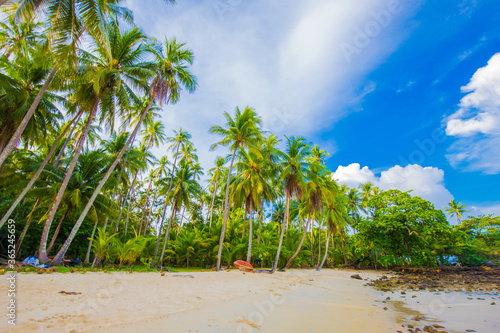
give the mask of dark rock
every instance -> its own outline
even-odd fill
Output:
[[[350,276],[352,277],[350,278],[355,279],[362,280],[361,276],[359,274],[355,274]]]

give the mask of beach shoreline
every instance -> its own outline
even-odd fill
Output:
[[[423,297],[423,290],[416,299],[394,292],[382,292],[368,286],[369,282],[389,273],[385,271],[367,271],[327,269],[321,271],[296,269],[273,274],[245,273],[236,270],[216,272],[167,273],[163,276],[159,273],[96,272],[68,274],[55,273],[47,275],[17,273],[18,304],[17,313],[17,325],[8,329],[12,332],[142,332],[382,332],[408,331],[407,327],[416,313],[417,299],[432,304],[433,296]],[[82,293],[75,295],[61,295],[60,291]],[[0,293],[6,293],[6,283],[0,285]],[[7,304],[2,297],[0,305],[4,310]],[[359,274],[364,280],[350,278],[355,274]],[[385,300],[389,293],[392,297],[390,301]],[[424,321],[415,324],[433,324]]]

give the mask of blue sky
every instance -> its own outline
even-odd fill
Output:
[[[209,168],[213,160],[225,151],[210,152],[207,147],[218,139],[208,134],[209,125],[223,124],[222,111],[233,112],[235,106],[252,106],[262,116],[265,128],[278,135],[302,135],[331,153],[328,164],[339,182],[354,186],[363,181],[371,181],[382,188],[414,189],[415,193],[433,202],[440,208],[453,198],[471,207],[474,211],[500,214],[500,87],[500,45],[500,4],[493,0],[440,1],[400,0],[323,0],[255,1],[231,0],[180,1],[174,6],[166,6],[159,0],[129,2],[137,23],[149,34],[159,38],[176,36],[193,50],[196,56],[193,71],[200,81],[196,94],[183,96],[177,105],[164,107],[163,120],[167,128],[183,128],[191,133],[204,167]],[[156,154],[165,154],[164,148],[159,148]]]

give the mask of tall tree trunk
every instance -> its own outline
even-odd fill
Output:
[[[88,247],[84,263],[88,264],[89,263],[91,248],[93,242],[96,229],[98,224],[98,220],[97,219],[94,225],[92,233],[90,238]],[[106,222],[108,218],[109,217],[106,217]]]
[[[221,235],[219,241],[218,255],[217,258],[216,271],[220,271],[221,262],[222,250],[225,234],[226,229],[229,210],[229,194],[231,175],[232,170],[235,156],[238,146],[235,146],[232,157],[229,169],[227,180],[225,199],[224,212],[224,217],[221,231]]]
[[[257,244],[260,244],[260,239],[261,227],[263,216],[263,212],[264,208],[262,206],[260,213],[259,220],[258,231]]]
[[[92,206],[97,196],[101,191],[103,187],[111,175],[126,151],[132,142],[144,119],[152,105],[154,101],[153,97],[145,110],[141,116],[140,120],[137,124],[134,130],[133,134],[127,141],[117,157],[104,176],[91,196],[79,218],[75,224],[67,239],[63,245],[58,253],[52,261],[58,266],[69,247],[85,218],[88,212]]]
[[[8,136],[8,131],[5,130],[2,135],[0,141],[0,154],[3,151],[4,147],[7,142]]]
[[[58,167],[59,163],[66,148],[70,140],[71,139],[80,119],[83,114],[83,110],[81,109],[79,113],[77,115],[67,127],[64,132],[65,134],[67,130],[72,124],[74,122],[72,129],[70,133],[66,138],[66,139],[57,156],[54,163],[54,167]]]
[[[250,208],[249,227],[249,242],[247,254],[247,262],[250,263],[251,259],[252,250],[252,246],[253,228],[253,204],[251,199],[250,204]]]
[[[318,223],[319,236],[318,247],[318,256],[317,263],[316,267],[318,267],[320,263],[321,257],[321,240],[322,228],[321,221],[319,218]]]
[[[147,212],[148,212],[146,208],[149,207],[149,197],[153,179],[151,176],[149,183],[146,198],[145,202],[142,208],[142,215],[139,223],[138,230],[138,235],[140,235],[142,230],[142,226],[146,217]]]
[[[180,218],[179,225],[177,231],[177,235],[179,235],[180,230],[183,224],[184,215],[186,207],[184,206],[183,205],[183,210],[181,216],[181,220]]]
[[[311,213],[310,211],[306,225],[304,228],[302,237],[298,247],[296,251],[290,259],[289,259],[284,267],[285,269],[289,268],[290,265],[292,261],[296,258],[300,251],[302,247],[304,241],[306,237],[307,232],[311,219]]]
[[[211,203],[210,210],[210,219],[209,228],[209,232],[211,232],[212,221],[213,215],[213,210],[216,193],[217,183],[218,185],[218,179],[216,179],[216,181],[214,185],[214,189],[213,191]]]
[[[243,240],[245,235],[246,225],[247,218],[246,211],[245,211],[243,223],[242,234],[242,242]]]
[[[166,198],[161,221],[157,239],[154,257],[153,259],[151,268],[153,268],[156,263],[156,262],[159,246],[161,235],[161,230],[164,224],[165,217],[166,213],[167,205]],[[180,142],[177,143],[176,151],[171,173],[171,178],[168,191],[167,190],[166,195],[170,192],[172,188],[175,169],[179,149],[180,145]]]
[[[37,170],[35,174],[16,199],[4,216],[0,222],[0,228],[1,228],[24,197],[34,184],[48,163],[55,151],[59,142],[65,135],[70,126],[71,122],[68,126],[58,138],[55,142],[53,146],[50,151]],[[72,122],[75,121],[78,116],[80,116],[83,111],[81,111],[77,117],[73,118]]]
[[[37,108],[42,98],[49,86],[58,70],[56,65],[52,70],[49,75],[26,114],[20,124],[11,138],[3,150],[0,155],[0,166],[3,165],[8,156],[12,151],[19,143],[21,139],[21,136],[27,125]],[[0,0],[1,2],[6,0]]]
[[[311,267],[315,266],[314,265],[314,260],[315,262],[314,255],[314,239],[313,234],[314,226],[315,225],[311,224],[310,236],[311,240],[310,240],[311,258]]]
[[[64,212],[55,230],[50,243],[48,247],[46,252],[47,256],[48,256],[55,242],[60,231],[61,226],[67,213],[69,209],[69,205],[66,210]]]
[[[171,216],[168,223],[166,232],[165,234],[163,247],[162,252],[160,256],[160,266],[162,265],[165,251],[166,250],[166,246],[168,241],[169,235],[171,228],[172,223],[176,216],[176,205],[174,205]]]
[[[37,199],[29,215],[28,214],[28,219],[19,237],[15,250],[16,255],[16,259],[19,259],[21,245],[29,227],[33,218],[34,214],[34,212],[40,201],[40,198],[37,198]]]
[[[277,269],[278,264],[282,245],[284,234],[285,229],[285,225],[288,221],[289,209],[289,198],[288,194],[285,193],[285,211],[283,224],[281,228],[280,239],[276,257],[275,260],[271,273],[274,273]]]
[[[330,239],[328,233],[326,236],[326,244],[325,251],[324,255],[323,260],[322,260],[320,265],[318,265],[317,270],[318,271],[320,271],[322,268],[324,264],[326,259],[327,259],[328,255],[329,239]]]
[[[341,242],[343,254],[344,260],[344,262],[347,266],[347,262],[346,255],[344,245],[344,238],[342,234],[341,235]]]
[[[134,189],[138,173],[135,174],[137,175],[135,175],[129,192],[126,198],[125,203],[127,203],[128,201],[127,213],[125,227],[125,236],[127,235],[127,231],[128,225],[129,216],[131,200],[130,198]]]
[[[65,190],[68,184],[78,160],[78,158],[83,148],[84,142],[88,134],[88,132],[96,114],[101,97],[104,91],[104,88],[101,88],[97,96],[94,101],[84,129],[82,135],[82,139],[78,145],[74,153],[72,160],[68,169],[66,175],[56,196],[56,198],[45,224],[42,235],[41,241],[39,247],[39,258],[40,262],[45,263],[49,260],[46,254],[46,246],[48,238],[48,235],[52,221],[56,213],[63,196]]]

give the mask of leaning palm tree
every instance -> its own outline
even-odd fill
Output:
[[[25,129],[38,106],[60,68],[67,67],[69,73],[74,71],[77,61],[77,50],[85,30],[102,45],[109,46],[109,41],[106,35],[106,24],[107,14],[119,15],[130,21],[131,15],[129,11],[122,7],[116,6],[124,0],[106,0],[97,2],[92,0],[72,0],[56,1],[22,0],[16,8],[15,19],[28,22],[41,13],[45,14],[49,27],[47,33],[47,53],[53,57],[53,65],[51,70],[16,130],[0,155],[0,166],[4,163],[7,157],[18,144]]]
[[[259,145],[262,139],[260,125],[262,120],[256,114],[254,110],[247,106],[242,113],[237,106],[234,120],[227,112],[223,112],[227,122],[225,128],[220,126],[212,126],[210,132],[224,137],[221,141],[211,146],[212,150],[219,146],[231,147],[232,155],[227,177],[224,210],[224,215],[219,244],[217,259],[216,270],[220,270],[222,252],[229,211],[229,193],[232,170],[236,154],[239,149],[247,147],[253,148]]]
[[[271,273],[275,272],[277,268],[284,236],[284,232],[289,221],[289,211],[290,201],[293,197],[302,198],[302,188],[304,181],[304,175],[307,169],[307,158],[310,153],[310,146],[306,143],[304,138],[286,137],[287,141],[287,149],[283,152],[278,152],[281,160],[280,176],[279,179],[284,185],[285,206],[284,219],[283,224],[281,228],[280,239],[274,264]]]
[[[192,64],[193,59],[193,55],[191,51],[184,48],[184,44],[178,44],[175,40],[171,41],[165,40],[167,52],[163,57],[163,52],[157,52],[153,54],[156,56],[156,73],[150,88],[150,102],[144,111],[131,136],[122,150],[110,167],[93,194],[76,223],[66,241],[59,252],[53,260],[56,265],[59,265],[64,255],[68,249],[90,208],[90,206],[100,192],[102,188],[120,161],[123,155],[128,148],[139,129],[149,110],[155,101],[176,103],[179,99],[182,85],[190,92],[194,92],[196,88],[196,77],[191,74],[187,69],[187,64]]]
[[[142,44],[146,39],[146,35],[137,28],[127,31],[121,31],[116,21],[108,26],[109,45],[102,45],[99,40],[95,39],[96,47],[93,53],[81,50],[83,64],[77,77],[74,98],[81,100],[84,107],[90,106],[86,124],[67,171],[66,176],[50,209],[43,231],[43,235],[48,234],[53,219],[57,211],[65,190],[83,147],[87,134],[101,105],[101,121],[105,121],[108,110],[114,110],[117,103],[121,110],[128,110],[130,106],[128,101],[133,97],[132,89],[127,84],[140,88],[146,87],[144,81],[153,73],[151,63],[141,61],[144,51]],[[47,262],[48,258],[45,253],[46,247],[45,236],[43,236],[39,248],[39,257],[41,262]],[[132,134],[131,138],[136,137]]]
[[[460,218],[462,218],[464,213],[469,211],[464,205],[452,199],[449,203],[447,208],[445,208],[446,213],[451,216],[455,215],[457,222],[457,224],[460,224]]]

